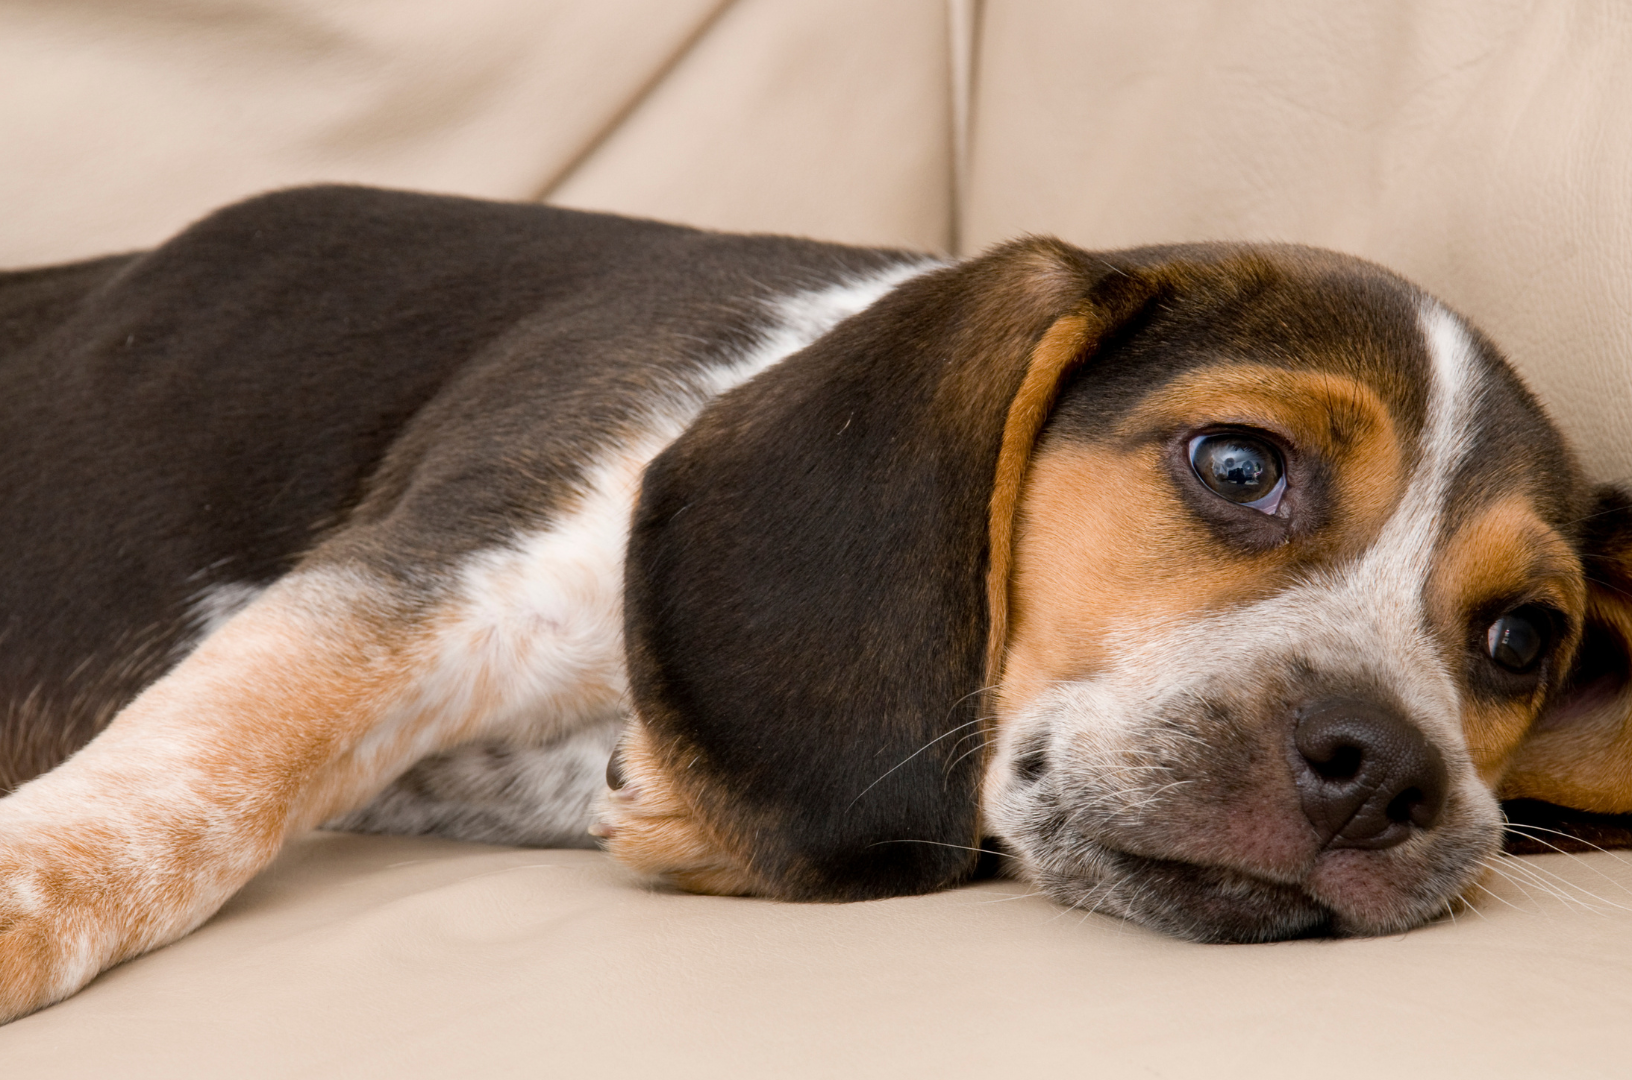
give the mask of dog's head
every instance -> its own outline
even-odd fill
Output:
[[[1091,255],[1049,240],[1027,240],[911,281],[776,368],[721,399],[648,470],[630,544],[625,610],[637,718],[618,760],[626,783],[607,808],[613,853],[697,889],[816,899],[922,892],[969,876],[984,841],[1059,900],[1211,941],[1390,932],[1431,919],[1473,886],[1501,842],[1500,793],[1595,810],[1632,809],[1632,751],[1624,734],[1626,642],[1632,632],[1632,526],[1625,502],[1587,487],[1559,435],[1489,341],[1433,299],[1375,265],[1299,247],[1190,246]]]

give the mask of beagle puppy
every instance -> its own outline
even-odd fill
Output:
[[[1031,237],[961,262],[767,236],[733,236],[553,208],[333,187],[277,193],[220,211],[152,252],[0,276],[0,1017],[14,1017],[70,994],[105,968],[194,929],[303,829],[331,826],[537,844],[587,844],[591,825],[614,857],[690,890],[849,901],[946,889],[993,863],[1059,899],[1204,942],[1397,933],[1470,900],[1503,839],[1502,797],[1605,814],[1632,811],[1626,642],[1632,639],[1632,507],[1585,482],[1561,437],[1488,339],[1418,288],[1362,260],[1297,246],[1185,245],[1098,254]]]

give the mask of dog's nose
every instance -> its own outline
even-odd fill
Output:
[[[1413,828],[1429,829],[1438,822],[1449,782],[1442,756],[1417,727],[1379,705],[1360,700],[1336,699],[1318,703],[1301,712],[1294,733],[1294,771],[1303,809],[1325,847],[1380,849],[1393,846],[1410,837]]]

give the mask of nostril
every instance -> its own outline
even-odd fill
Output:
[[[1415,829],[1431,829],[1439,820],[1448,788],[1448,777],[1439,751],[1415,726],[1382,706],[1362,700],[1335,699],[1319,703],[1303,711],[1294,729],[1294,775],[1303,808],[1323,846],[1385,848],[1405,841]]]
[[[1364,751],[1358,746],[1343,745],[1330,752],[1330,756],[1323,761],[1305,754],[1311,767],[1324,779],[1331,781],[1338,781],[1351,779],[1358,775],[1364,762]]]
[[[1388,804],[1385,812],[1390,821],[1413,824],[1421,828],[1430,828],[1437,823],[1443,800],[1443,796],[1432,796],[1419,787],[1412,786],[1399,793]]]

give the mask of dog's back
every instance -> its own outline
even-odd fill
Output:
[[[708,396],[707,373],[748,356],[779,323],[775,300],[900,264],[902,256],[782,238],[721,236],[663,224],[564,211],[341,187],[279,193],[220,211],[154,252],[0,276],[0,792],[59,763],[248,597],[342,528],[405,575],[434,575],[462,556],[547,520],[604,450],[627,441],[674,397]]]

